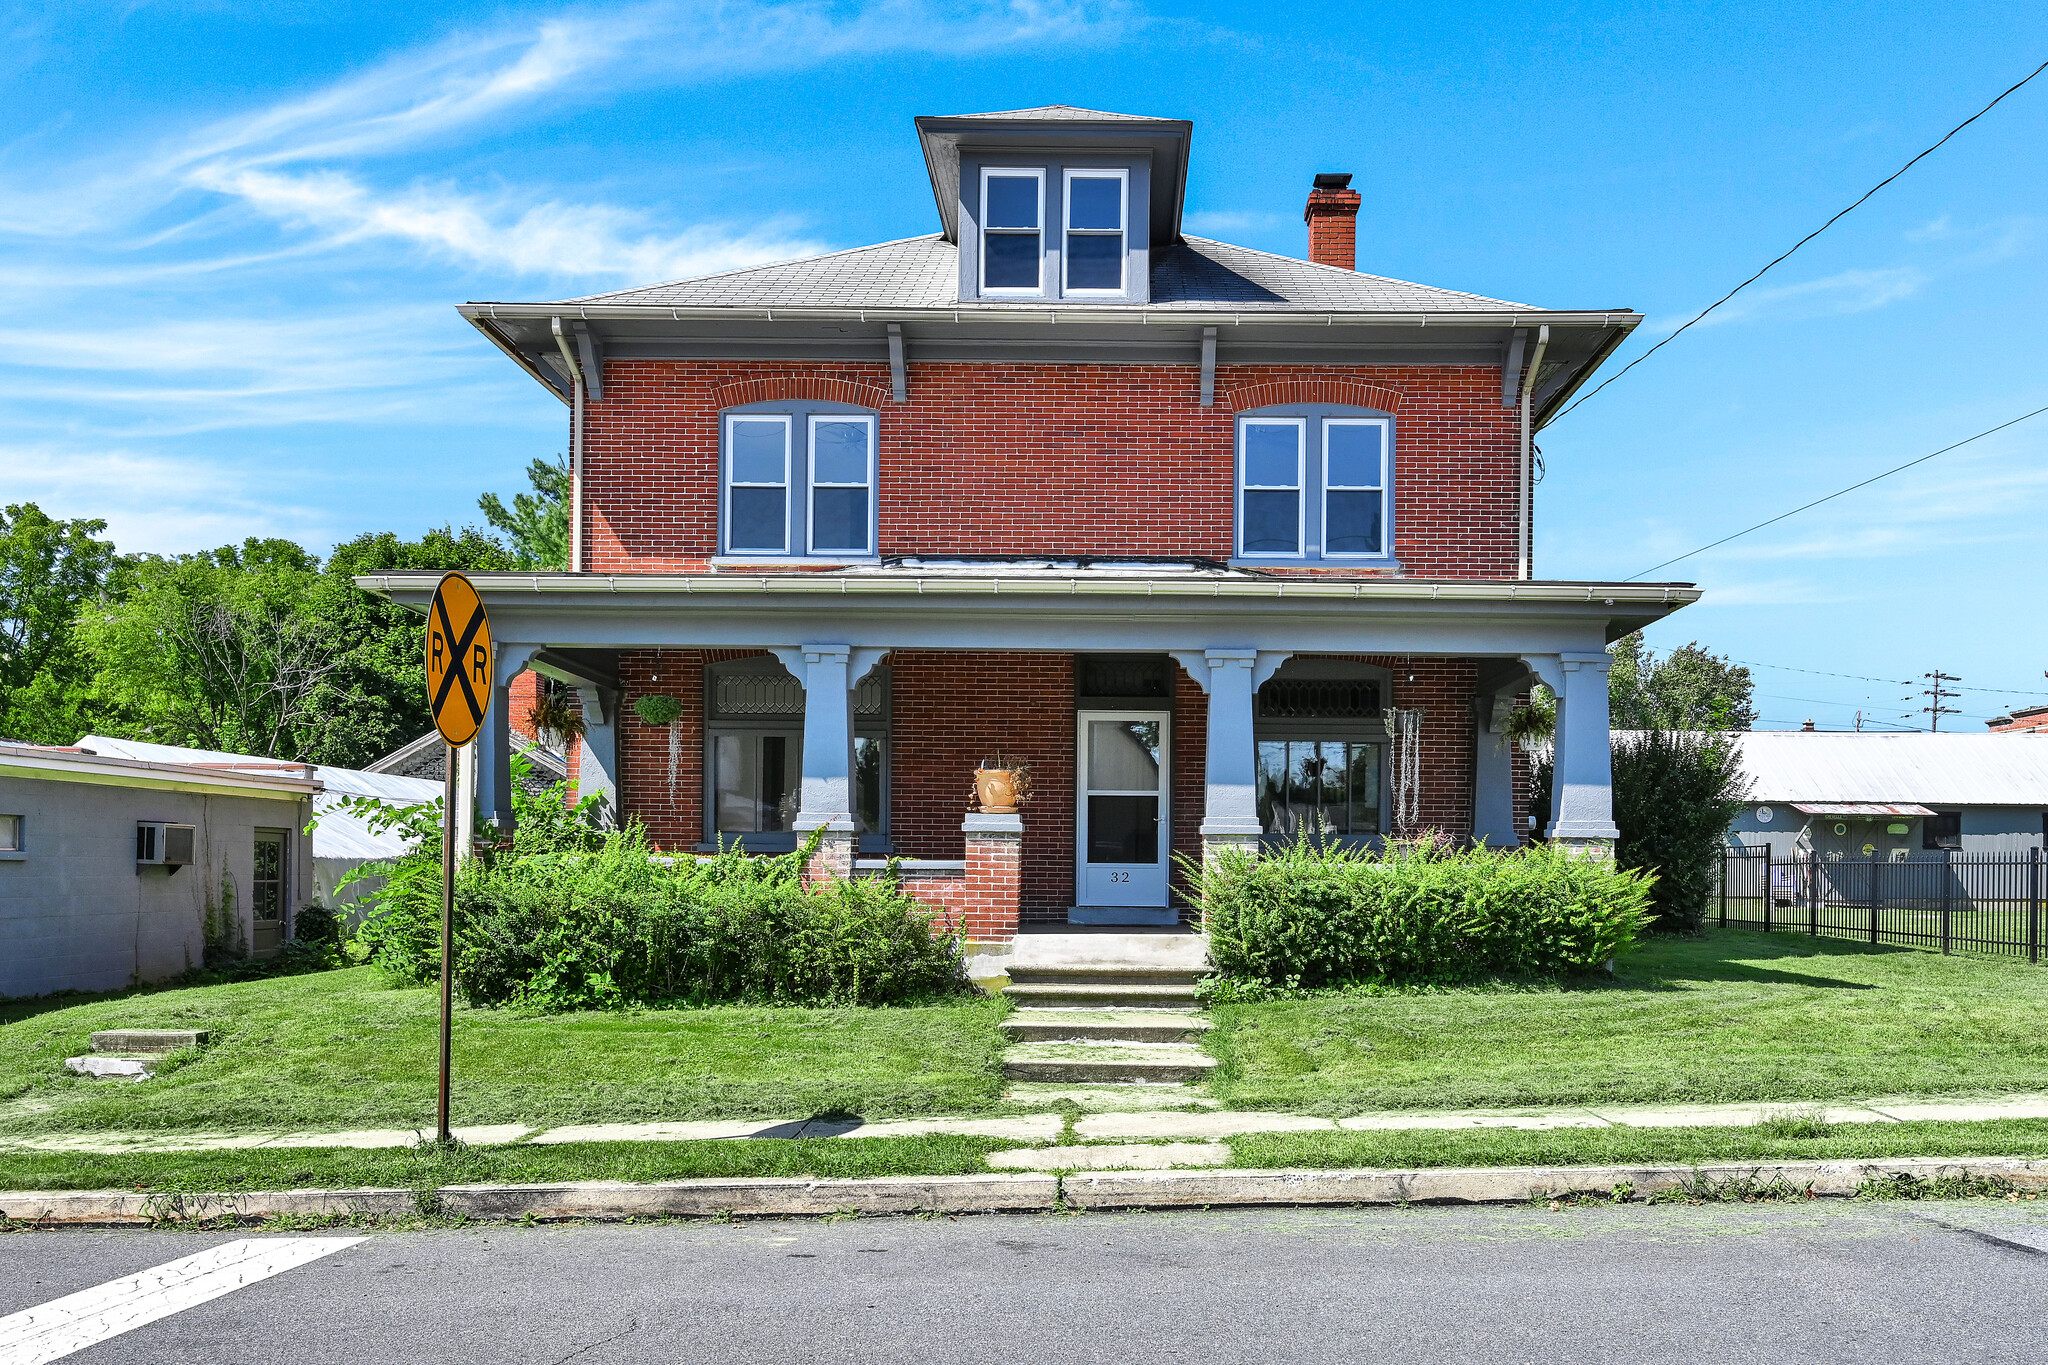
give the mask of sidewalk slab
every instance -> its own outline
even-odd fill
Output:
[[[1294,1114],[1233,1111],[1194,1113],[1160,1111],[1150,1113],[1098,1114],[1080,1118],[1075,1125],[1076,1134],[1085,1138],[1192,1138],[1215,1139],[1248,1133],[1336,1130],[1337,1124],[1328,1118]]]
[[[1050,1141],[1058,1138],[1064,1128],[1064,1116],[1059,1114],[1033,1115],[974,1119],[948,1118],[896,1120],[865,1123],[838,1136],[851,1137],[907,1137],[933,1135],[976,1136],[1024,1141]]]
[[[992,1153],[986,1160],[993,1167],[1038,1171],[1168,1169],[1180,1167],[1211,1167],[1227,1165],[1232,1156],[1231,1148],[1221,1143],[1163,1143],[1155,1144],[1115,1144],[1034,1148]]]
[[[1502,1129],[1547,1130],[1612,1126],[1608,1120],[1586,1110],[1520,1112],[1486,1111],[1407,1113],[1394,1112],[1358,1115],[1338,1120],[1337,1127],[1352,1131]]]
[[[1141,1082],[1092,1086],[1051,1083],[1018,1082],[1005,1093],[1005,1100],[1018,1105],[1051,1105],[1070,1103],[1088,1113],[1119,1113],[1193,1106],[1212,1110],[1221,1108],[1221,1102],[1206,1096],[1179,1082]]]
[[[795,1137],[805,1124],[805,1120],[760,1120],[756,1119],[566,1125],[545,1130],[532,1137],[529,1145],[554,1145],[587,1142],[647,1141],[661,1142]]]
[[[1812,1113],[1828,1123],[1869,1123],[1893,1121],[1887,1117],[1863,1106],[1806,1104],[1795,1102],[1683,1106],[1593,1107],[1590,1112],[1614,1126],[1661,1128],[1676,1127],[1743,1127],[1756,1125],[1773,1116]]]
[[[0,1136],[0,1150],[110,1154],[183,1152],[280,1148],[302,1149],[325,1148],[370,1150],[409,1147],[432,1139],[432,1129],[378,1129],[323,1133],[297,1132],[150,1134],[111,1132],[43,1137],[28,1135]],[[502,1145],[515,1142],[533,1130],[525,1124],[456,1127],[451,1132],[457,1140],[473,1145]]]
[[[2048,1118],[2048,1096],[2032,1095],[2017,1095],[1985,1100],[1934,1099],[1889,1101],[1871,1100],[1865,1107],[1884,1116],[1900,1121],[1949,1120],[1954,1121],[1978,1121],[2000,1119]]]

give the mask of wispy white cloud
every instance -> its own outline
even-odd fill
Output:
[[[296,470],[257,474],[186,453],[49,443],[0,445],[0,463],[9,468],[8,500],[33,501],[54,516],[99,518],[108,522],[110,537],[125,550],[167,553],[238,542],[249,536],[283,536],[317,544],[334,536],[331,513],[319,506],[293,499],[292,490],[306,487]]]

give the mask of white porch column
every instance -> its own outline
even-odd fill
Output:
[[[458,795],[472,797],[478,821],[495,826],[497,840],[509,839],[516,824],[512,798],[509,685],[539,649],[539,645],[498,642],[493,667],[491,700],[482,727],[469,746],[475,750],[476,780],[473,790]]]
[[[1514,848],[1520,845],[1521,830],[1517,828],[1514,815],[1513,755],[1515,746],[1505,733],[1507,717],[1515,707],[1511,693],[1481,691],[1475,698],[1475,747],[1473,837],[1492,848]]]
[[[582,738],[578,772],[578,798],[598,796],[604,800],[610,823],[616,824],[620,807],[618,757],[619,695],[608,688],[583,686],[575,688],[585,728]]]
[[[1611,844],[1619,835],[1613,821],[1608,679],[1611,656],[1601,652],[1565,652],[1557,656],[1562,687],[1558,689],[1552,792],[1552,820],[1548,831],[1550,838],[1593,852],[1611,853]]]
[[[1228,647],[1174,652],[1174,656],[1206,692],[1208,699],[1205,756],[1205,808],[1200,830],[1206,854],[1229,846],[1256,851],[1261,828],[1257,812],[1257,782],[1254,704],[1257,687],[1289,656],[1285,653]]]
[[[812,869],[842,877],[852,876],[857,841],[853,785],[853,690],[887,651],[839,644],[807,644],[773,651],[805,688],[805,715],[799,812],[792,827],[802,836],[818,829],[826,832]]]

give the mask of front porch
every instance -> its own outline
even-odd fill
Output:
[[[583,792],[599,792],[667,849],[784,851],[819,832],[822,870],[855,875],[897,861],[906,888],[984,941],[1008,939],[1027,923],[1171,925],[1185,913],[1176,860],[1316,829],[1367,842],[1430,830],[1500,846],[1526,836],[1527,767],[1500,727],[1538,677],[1559,695],[1557,802],[1550,837],[1594,844],[1611,840],[1604,643],[1692,598],[1676,586],[1293,579],[1153,564],[1098,568],[1072,565],[677,576],[476,575],[498,642],[497,697],[478,756],[479,818],[503,826],[511,821],[507,686],[529,666],[578,688],[587,725],[578,760]],[[996,760],[1031,767],[1034,797],[1019,815],[970,812],[972,770]],[[364,581],[403,602],[425,601],[431,577],[393,574]],[[669,698],[667,724],[644,724],[634,706],[649,696]]]

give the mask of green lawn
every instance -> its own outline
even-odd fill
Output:
[[[1447,990],[1373,996],[1354,995],[1218,1008],[1211,1046],[1222,1061],[1212,1088],[1232,1108],[1283,1109],[1339,1116],[1375,1109],[1501,1107],[1631,1102],[1789,1101],[2048,1090],[2048,970],[2012,962],[1781,935],[1724,931],[1699,939],[1658,938],[1622,959],[1614,976],[1556,988]]]
[[[0,1132],[328,1129],[431,1125],[435,1107],[437,992],[392,984],[371,967],[68,1001],[61,998],[0,1004]],[[456,1124],[807,1116],[845,1111],[871,1118],[985,1112],[999,1104],[1002,1002],[967,998],[955,1004],[874,1009],[706,1008],[544,1016],[459,1008],[455,1017],[453,1106]],[[65,1072],[63,1058],[88,1052],[91,1031],[114,1027],[210,1027],[215,1037],[207,1050],[146,1082],[94,1081]]]

